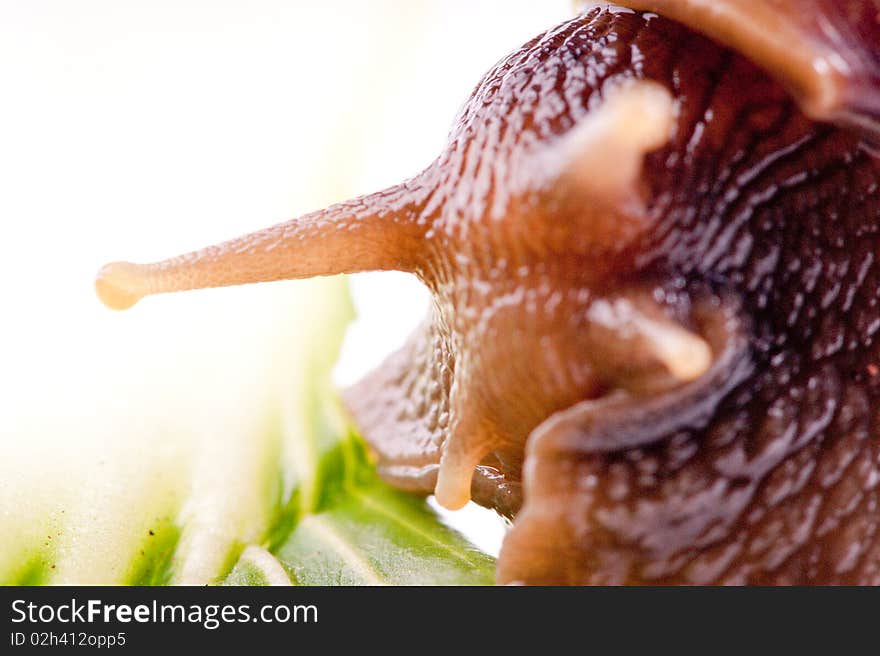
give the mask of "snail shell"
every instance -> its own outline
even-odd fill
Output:
[[[586,6],[582,15],[546,32],[502,60],[482,80],[454,123],[447,148],[424,172],[397,186],[201,251],[147,266],[116,262],[99,272],[97,291],[109,306],[124,309],[149,293],[370,270],[401,270],[417,275],[434,295],[432,313],[404,348],[344,396],[351,413],[377,455],[379,471],[388,481],[457,509],[471,498],[516,519],[499,559],[499,581],[534,583],[880,583],[880,428],[877,417],[880,272],[875,264],[880,247],[880,163],[875,150],[880,114],[880,2],[669,0]]]

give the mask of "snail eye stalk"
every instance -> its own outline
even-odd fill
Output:
[[[109,309],[126,310],[147,295],[197,289],[367,271],[388,270],[413,271],[417,265],[418,247],[421,235],[417,219],[419,208],[401,186],[339,204],[266,229],[196,251],[152,264],[116,262],[104,266],[98,273],[95,284],[98,297]]]

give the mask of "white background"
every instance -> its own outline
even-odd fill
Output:
[[[253,326],[271,285],[152,298],[123,314],[108,312],[95,299],[91,282],[98,265],[116,259],[143,261],[158,259],[250,231],[342,199],[381,188],[416,173],[439,152],[456,111],[485,70],[508,51],[571,14],[569,0],[333,0],[329,2],[180,0],[0,0],[0,286],[0,444],[6,456],[25,440],[41,440],[47,426],[78,440],[113,409],[146,425],[189,410],[185,394],[178,388],[175,405],[156,401],[174,369],[235,358],[243,343],[259,333]],[[368,274],[353,281],[359,317],[348,338],[336,377],[342,383],[353,381],[399,343],[424,313],[426,296],[417,283],[401,274]],[[150,439],[118,425],[115,440]]]

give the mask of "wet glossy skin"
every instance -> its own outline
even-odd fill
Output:
[[[99,292],[115,307],[128,306],[144,293],[371,269],[399,269],[417,274],[435,295],[433,314],[402,351],[345,396],[354,419],[378,455],[380,472],[393,483],[458,508],[469,496],[516,519],[498,562],[500,583],[880,583],[880,426],[877,415],[880,386],[880,268],[880,161],[873,154],[871,61],[854,78],[832,76],[831,88],[795,67],[785,74],[771,69],[772,57],[751,58],[666,18],[601,7],[547,32],[500,62],[483,80],[455,123],[447,150],[425,172],[402,185],[206,251],[155,265],[112,265],[99,277]],[[700,2],[645,2],[680,10],[683,20]],[[759,3],[782,17],[791,2]],[[847,58],[862,57],[864,43],[847,49],[835,42]],[[734,33],[717,27],[706,32],[723,41]],[[830,53],[825,34],[810,41]]]
[[[880,247],[880,199],[877,192],[880,164],[860,144],[860,136],[807,120],[783,90],[741,57],[662,22],[622,15],[615,20],[615,34],[626,34],[623,61],[634,40],[645,55],[642,73],[679,89],[686,95],[677,135],[668,149],[649,156],[645,171],[659,221],[631,252],[634,278],[660,281],[667,293],[688,298],[703,285],[730,292],[743,303],[741,314],[749,319],[749,350],[754,369],[744,382],[718,402],[709,420],[674,422],[682,413],[676,408],[657,432],[658,417],[641,425],[647,441],[639,448],[597,448],[592,437],[598,432],[590,418],[608,422],[601,407],[584,407],[569,422],[549,422],[532,433],[526,452],[525,506],[503,548],[499,580],[533,583],[880,583],[880,439],[878,435],[878,349],[880,274],[875,263]],[[675,49],[652,47],[662,37],[677,45]],[[622,418],[616,436],[626,435]]]
[[[803,111],[814,119],[830,121],[876,132],[880,126],[880,51],[876,48],[880,40],[880,2],[872,0],[636,0],[622,3],[633,9],[654,12],[687,25],[714,40],[743,54],[772,74],[799,102]]]

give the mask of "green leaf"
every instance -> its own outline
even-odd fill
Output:
[[[442,523],[424,500],[391,489],[374,475],[356,437],[351,437],[349,466],[354,472],[319,512],[303,516],[284,541],[274,547],[274,552],[293,580],[304,585],[452,585],[456,584],[485,585],[493,583],[494,560],[474,548],[465,538]]]
[[[292,585],[290,577],[277,559],[268,551],[252,544],[244,550],[238,562],[224,581],[224,585],[241,586],[287,586]]]
[[[202,322],[205,330],[193,330],[191,341],[177,344],[176,355],[158,363],[153,396],[144,395],[146,370],[131,370],[131,388],[118,412],[91,412],[80,423],[59,416],[55,427],[20,432],[4,443],[0,472],[0,584],[189,584],[268,585],[491,584],[495,562],[442,522],[424,500],[392,489],[378,479],[365,447],[348,422],[329,375],[353,312],[344,278],[327,278],[281,286],[254,296],[244,328],[225,327],[230,310],[224,305],[176,309],[184,322]],[[192,377],[178,382],[172,375],[183,371]],[[237,345],[218,354],[219,345]]]

